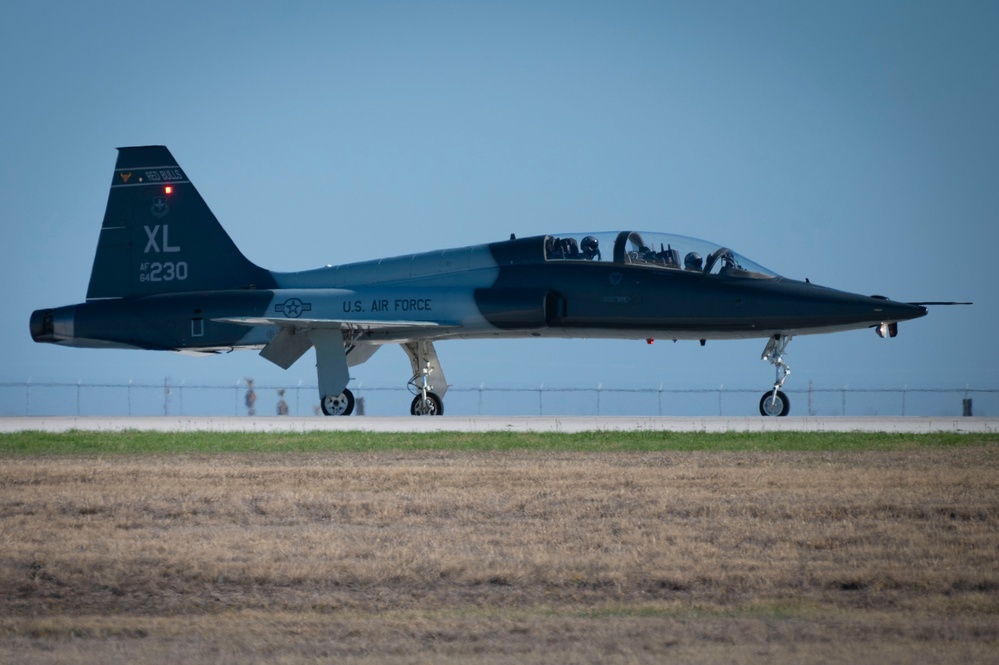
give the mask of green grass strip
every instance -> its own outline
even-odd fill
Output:
[[[955,433],[911,434],[783,432],[753,433],[623,432],[551,433],[515,433],[507,432],[461,433],[452,432],[414,433],[332,432],[276,433],[151,432],[147,431],[106,432],[71,431],[66,433],[24,432],[0,434],[0,456],[63,455],[91,455],[263,453],[373,452],[419,450],[459,451],[634,452],[681,451],[777,452],[782,451],[895,451],[919,448],[942,448],[958,446],[986,446],[999,443],[999,434]]]

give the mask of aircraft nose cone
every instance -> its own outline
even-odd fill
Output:
[[[926,315],[928,310],[924,306],[895,301],[879,296],[871,296],[876,301],[875,312],[879,312],[884,321],[905,321],[921,317]]]

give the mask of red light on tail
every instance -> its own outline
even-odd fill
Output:
[[[173,187],[168,185],[164,187],[164,193],[168,195],[173,193]]]

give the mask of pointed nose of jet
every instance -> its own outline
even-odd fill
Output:
[[[880,315],[885,322],[897,322],[910,320],[927,315],[927,310],[924,306],[909,303],[905,303],[891,300],[883,296],[874,295],[870,297],[874,302],[874,311]]]
[[[789,329],[799,329],[834,331],[895,324],[924,316],[927,312],[926,308],[917,304],[894,301],[879,295],[870,296],[833,289],[805,282],[786,282],[778,285],[794,296],[781,303],[788,320],[778,327]]]

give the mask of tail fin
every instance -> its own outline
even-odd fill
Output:
[[[240,252],[166,147],[160,146],[120,147],[87,294],[87,300],[191,291],[266,288],[274,287],[274,280],[270,273],[252,263]]]

